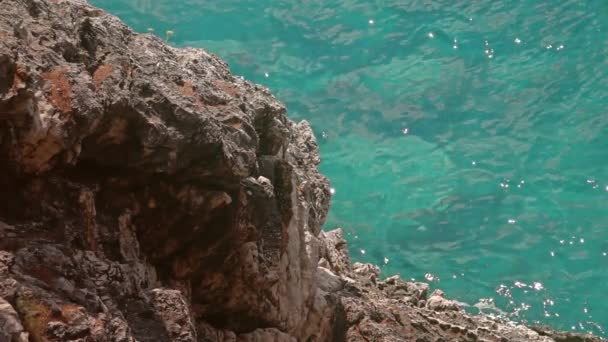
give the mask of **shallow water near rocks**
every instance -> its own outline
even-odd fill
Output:
[[[94,4],[112,12],[140,32],[152,31],[164,38],[168,29],[175,33],[168,38],[173,45],[203,47],[226,59],[235,73],[269,87],[276,96],[288,105],[290,118],[310,120],[317,134],[323,159],[321,169],[331,180],[335,193],[326,228],[344,228],[354,260],[381,264],[385,276],[397,273],[404,278],[428,281],[452,297],[470,304],[469,311],[502,312],[512,319],[604,335],[608,325],[608,301],[603,299],[608,285],[608,51],[608,6],[604,0],[450,1],[344,0],[340,1],[198,0],[92,0]]]

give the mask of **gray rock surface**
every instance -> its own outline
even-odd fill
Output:
[[[0,324],[0,342],[9,341],[364,341],[438,341],[467,340],[550,341],[562,338],[547,329],[537,330],[462,313],[454,303],[437,292],[427,299],[428,284],[403,282],[395,276],[381,281],[379,267],[369,264],[351,264],[341,231],[321,232],[331,199],[327,179],[316,170],[320,160],[316,141],[308,122],[292,123],[286,116],[286,108],[264,88],[232,75],[224,61],[202,49],[175,49],[154,36],[136,34],[114,17],[79,0],[0,0],[0,190]]]
[[[28,342],[28,335],[21,324],[20,320],[17,313],[9,302],[7,302],[4,298],[0,297],[0,341]]]

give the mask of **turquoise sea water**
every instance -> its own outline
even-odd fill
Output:
[[[288,0],[92,0],[95,4],[117,15],[141,33],[151,28],[160,36],[172,29],[172,45],[203,47],[228,60],[234,73],[269,87],[277,97],[288,105],[290,118],[310,120],[316,132],[322,150],[322,171],[330,177],[335,193],[326,228],[342,227],[346,232],[354,259],[382,265],[384,276],[399,273],[404,278],[429,281],[451,296],[471,305],[470,311],[502,312],[514,320],[545,323],[561,329],[593,332],[602,336],[608,328],[608,302],[603,297],[608,287],[608,15],[606,0],[479,0],[376,0],[306,1]]]

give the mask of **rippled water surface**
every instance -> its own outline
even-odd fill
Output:
[[[603,299],[608,287],[608,83],[608,2],[601,0],[501,0],[378,0],[374,1],[352,0],[329,1],[307,0],[93,0],[95,4],[113,12],[142,33],[151,28],[161,37],[171,29],[173,45],[204,47],[226,59],[235,73],[268,86],[288,107],[292,119],[308,119],[314,126],[322,151],[322,171],[329,176],[336,191],[326,228],[344,227],[354,259],[382,264],[384,275],[399,273],[405,278],[424,279],[471,306],[469,310],[502,312],[517,320],[546,323],[559,328],[589,331],[602,335],[608,326],[608,301]]]

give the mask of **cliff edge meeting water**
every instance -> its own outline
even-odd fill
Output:
[[[307,119],[315,130],[321,150],[321,170],[331,180],[333,197],[326,228],[343,227],[353,259],[381,265],[383,277],[399,273],[402,278],[426,281],[460,301],[470,313],[484,312],[531,324],[547,324],[560,329],[604,335],[608,325],[608,302],[603,299],[608,281],[608,209],[608,67],[608,2],[600,0],[461,1],[375,0],[311,1],[95,0],[91,2],[120,17],[139,32],[158,35],[176,47],[203,47],[228,61],[233,72],[267,87],[288,106],[288,115],[295,120]]]

